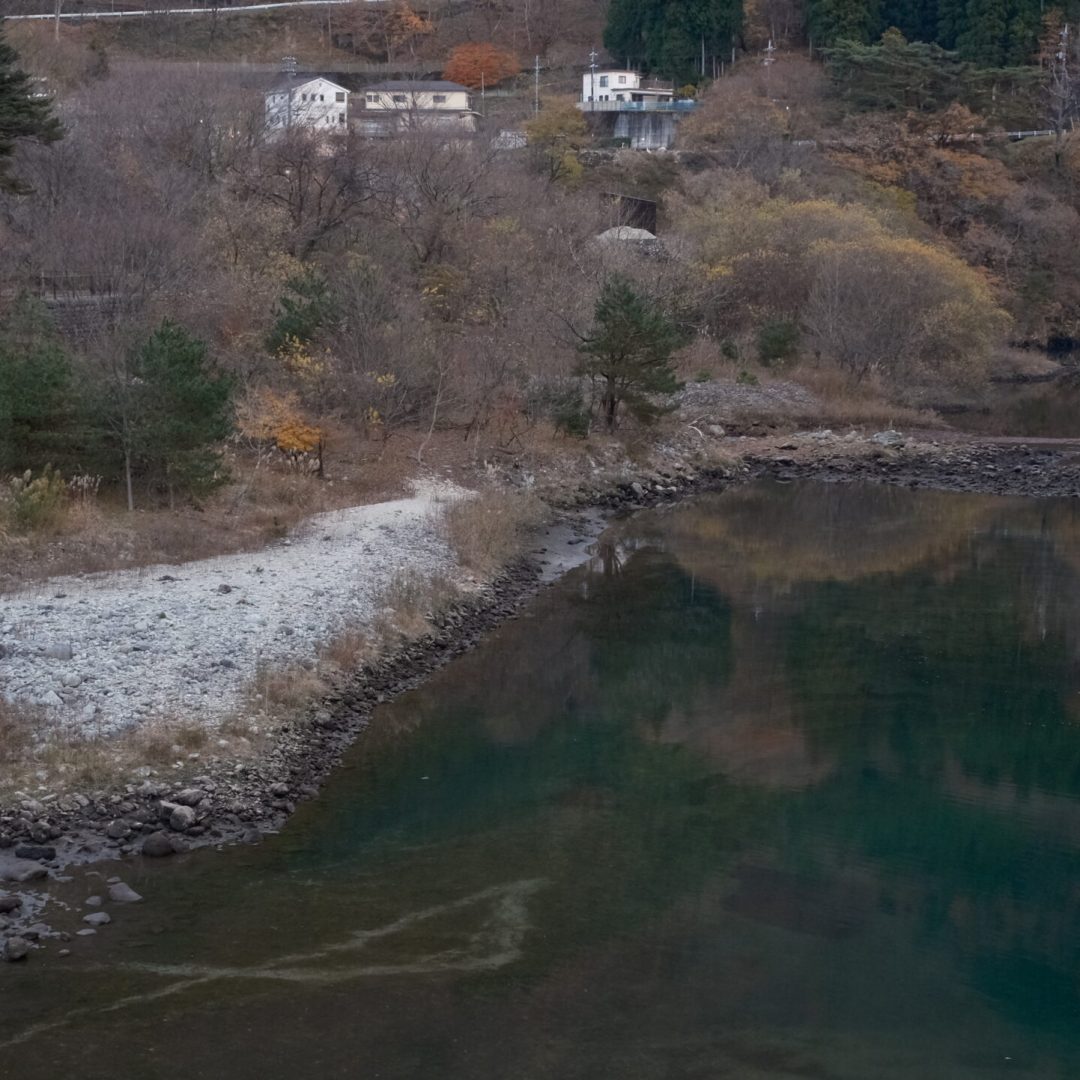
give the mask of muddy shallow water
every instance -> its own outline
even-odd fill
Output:
[[[0,1055],[5,1075],[102,1077],[661,1078],[1071,1077],[1080,1074],[1080,704],[1080,509],[1071,501],[1009,499],[849,485],[759,483],[641,514],[607,532],[591,564],[573,571],[477,649],[386,707],[318,799],[301,807],[284,832],[258,847],[122,868],[146,902],[112,910],[112,923],[59,959],[56,944],[0,971]],[[56,887],[55,924],[74,929],[100,879],[80,877]]]

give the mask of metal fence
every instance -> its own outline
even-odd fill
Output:
[[[662,101],[605,101],[579,102],[577,107],[586,112],[653,112],[668,113],[689,112],[696,108],[697,102],[692,100]]]

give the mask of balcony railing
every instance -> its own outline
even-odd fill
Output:
[[[696,108],[697,102],[693,100],[676,100],[660,101],[656,100],[638,101],[612,101],[577,102],[578,108],[583,111],[590,112],[689,112]]]

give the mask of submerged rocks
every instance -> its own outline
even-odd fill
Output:
[[[29,860],[50,861],[56,859],[56,848],[50,845],[30,844],[20,844],[15,849],[15,854],[17,858]]]
[[[25,883],[43,878],[48,875],[48,870],[38,863],[20,859],[0,864],[0,880],[4,880],[17,883]]]
[[[3,951],[4,959],[9,962],[16,962],[24,960],[28,956],[30,949],[30,942],[21,936],[14,936],[7,939],[4,944]]]
[[[143,897],[123,881],[114,883],[109,886],[108,893],[110,900],[116,903],[134,903],[143,901]]]
[[[176,853],[172,840],[166,832],[158,831],[147,836],[142,843],[141,852],[145,857],[157,858],[170,856]]]

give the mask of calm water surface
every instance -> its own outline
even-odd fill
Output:
[[[592,565],[571,574],[479,649],[388,708],[320,799],[303,807],[284,834],[259,847],[123,871],[147,898],[63,961],[48,953],[0,973],[0,1075],[23,1078],[452,1078],[494,1080],[737,1078],[1078,1078],[1080,1063],[1080,512],[1070,504],[810,484],[750,487],[637,517],[608,533]],[[62,895],[80,900],[94,884],[77,880]]]

